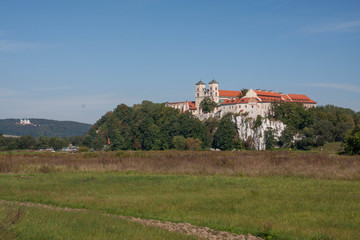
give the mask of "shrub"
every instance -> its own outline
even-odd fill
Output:
[[[186,139],[182,136],[174,136],[173,141],[174,148],[178,150],[184,150],[187,144],[187,143]]]
[[[78,151],[81,152],[88,152],[91,150],[87,147],[86,147],[82,146],[84,147],[79,147]]]
[[[201,144],[202,144],[201,140],[194,138],[187,138],[186,141],[186,149],[191,150],[201,150]]]
[[[345,152],[348,154],[354,155],[356,154],[360,154],[360,125],[357,125],[346,138],[345,141]]]

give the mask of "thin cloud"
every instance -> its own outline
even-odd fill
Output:
[[[28,43],[14,42],[13,42],[6,40],[0,40],[0,51],[9,51],[25,49],[33,47],[32,46],[32,45]]]
[[[281,8],[286,7],[284,6],[288,5],[291,0],[286,0],[288,1],[284,1],[284,2],[280,4],[276,7],[269,12],[274,12],[280,9]]]
[[[33,88],[34,91],[52,91],[63,90],[67,90],[71,88],[69,87],[63,86],[65,87],[56,87],[40,88]]]
[[[15,96],[19,94],[15,91],[8,88],[0,88],[0,97],[4,97]]]
[[[310,84],[308,85],[319,87],[333,88],[334,89],[343,90],[353,92],[360,93],[360,87],[358,86],[349,85],[343,84]]]
[[[313,33],[317,33],[336,32],[348,32],[359,31],[360,29],[360,20],[355,20],[357,21],[345,21],[329,24],[319,26],[315,26],[308,29],[307,30],[308,32]]]
[[[35,49],[39,49],[55,47],[62,46],[61,44],[46,44],[36,43],[24,42],[20,42],[5,40],[0,40],[0,51],[15,51],[20,50]]]

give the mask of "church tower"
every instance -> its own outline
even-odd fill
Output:
[[[209,81],[209,95],[215,103],[218,103],[219,101],[219,89],[218,85],[219,86],[218,82],[213,79],[210,83]]]
[[[197,84],[196,82],[195,101],[196,113],[199,114],[200,112],[200,106],[199,108],[201,101],[206,97],[207,93],[206,95],[207,92],[205,83],[200,80]]]

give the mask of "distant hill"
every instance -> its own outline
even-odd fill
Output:
[[[65,137],[69,137],[73,136],[82,135],[87,132],[88,132],[91,126],[90,124],[81,123],[72,121],[59,121],[53,120],[43,119],[29,118],[31,124],[25,125],[20,124],[20,119],[0,119],[0,134],[13,135],[19,136],[30,135],[37,137],[41,135],[52,137],[52,136]]]

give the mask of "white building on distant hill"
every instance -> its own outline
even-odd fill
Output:
[[[165,105],[178,109],[182,112],[189,111],[201,119],[207,118],[211,116],[216,116],[220,117],[229,112],[236,113],[247,113],[249,117],[255,118],[258,115],[264,117],[268,115],[272,103],[276,102],[281,103],[290,102],[303,104],[305,108],[316,107],[316,102],[305,95],[295,94],[285,94],[269,90],[270,91],[257,89],[255,90],[249,89],[243,97],[243,91],[221,90],[219,88],[219,83],[213,79],[209,84],[209,88],[206,88],[206,84],[200,80],[197,84],[196,82],[195,93],[195,101],[175,102],[167,102]],[[200,103],[207,97],[211,98],[217,105],[212,113],[203,114]]]
[[[31,123],[29,119],[20,119],[20,122],[16,124],[25,125],[31,125],[36,126],[32,123]]]

